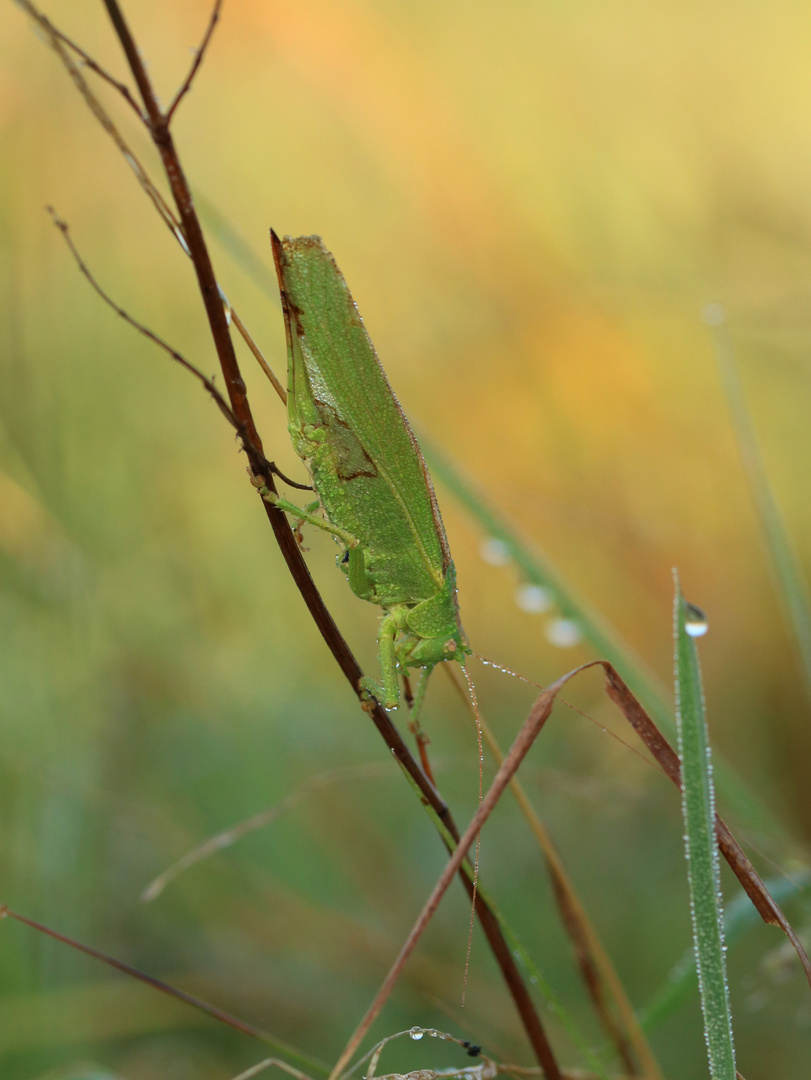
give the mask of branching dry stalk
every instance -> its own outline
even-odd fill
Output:
[[[45,33],[83,97],[133,169],[165,223],[171,228],[191,258],[224,379],[229,411],[241,435],[252,473],[272,492],[276,491],[272,469],[268,465],[254,420],[229,331],[228,320],[192,195],[170,131],[171,120],[198,72],[218,19],[222,0],[216,0],[205,35],[188,75],[167,111],[162,110],[137,46],[117,0],[103,0],[127,61],[143,105],[138,106],[132,93],[57,29],[27,0],[17,1]],[[363,673],[313,582],[285,514],[265,500],[261,501],[288,569],[330,651],[389,748],[451,837],[458,841],[458,831],[446,804],[414,759],[391,720],[375,700],[365,701],[360,690]],[[92,94],[70,53],[76,53],[87,67],[117,89],[141,117],[160,156],[178,216],[171,211]],[[497,963],[500,968],[538,1062],[549,1080],[559,1080],[561,1072],[537,1011],[494,913],[480,894],[475,896],[475,909]],[[475,889],[467,873],[459,871],[468,894],[474,897]],[[171,348],[161,343],[175,358],[186,364]]]

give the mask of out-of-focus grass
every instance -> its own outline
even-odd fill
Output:
[[[233,1],[226,10],[204,70],[177,118],[177,140],[193,183],[267,260],[267,230],[321,234],[338,257],[406,412],[472,475],[665,680],[670,676],[670,566],[712,620],[702,657],[716,743],[801,844],[811,823],[807,784],[811,724],[738,463],[700,306],[725,303],[767,469],[802,562],[808,564],[808,326],[811,130],[806,8],[759,5],[490,5]],[[1,900],[159,974],[171,976],[321,1058],[331,1057],[363,1008],[444,858],[399,778],[324,787],[273,827],[179,877],[151,907],[138,903],[143,885],[200,840],[278,801],[313,773],[387,757],[328,658],[283,570],[229,430],[196,385],[100,305],[74,267],[42,207],[53,202],[106,289],[209,372],[216,366],[187,264],[22,13],[7,4],[0,12],[0,299],[5,340],[0,355],[0,814]],[[690,939],[677,801],[665,781],[573,713],[548,727],[524,775],[635,1001],[642,1005]],[[229,1077],[262,1050],[128,988],[121,1008],[97,1013],[106,973],[8,921],[0,926],[1,1012],[21,1019],[0,1027],[2,1075],[14,1080],[91,1058],[129,1077]],[[458,1008],[467,919],[461,891],[450,896],[385,1021],[385,1031],[420,1023],[453,1026],[510,1057],[524,1045],[483,944],[477,941],[465,1013]],[[438,491],[459,575],[463,619],[475,649],[544,683],[585,657],[547,644],[544,619],[515,607],[516,574],[479,560],[480,535],[443,490]],[[767,963],[782,942],[764,927],[729,957],[740,1066],[746,1075],[807,1073],[809,1006],[798,968]],[[531,840],[506,802],[484,833],[482,876],[562,997],[590,1025]],[[426,717],[440,784],[462,821],[476,804],[476,740],[443,680],[435,679]],[[183,74],[206,17],[198,3],[143,3],[128,13],[166,101]],[[366,664],[374,663],[375,611],[353,598],[334,566],[330,540],[312,536],[310,558],[325,597]],[[223,285],[276,366],[283,366],[282,317],[227,254],[214,251]],[[699,1074],[704,1049],[696,1001],[652,1035],[666,1076]],[[53,7],[49,14],[119,76],[125,71],[100,5]],[[532,693],[492,671],[472,668],[484,709],[505,742],[517,728]],[[269,456],[299,477],[280,407],[244,359]],[[596,676],[573,691],[578,706],[612,724]],[[121,126],[151,161],[144,139],[122,108]],[[403,1068],[423,1064],[418,1043],[400,1050]]]

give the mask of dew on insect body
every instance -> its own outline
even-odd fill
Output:
[[[690,603],[686,603],[685,632],[692,637],[700,637],[705,635],[708,630],[708,621],[704,612],[698,607]]]
[[[569,648],[579,644],[582,639],[582,632],[579,626],[574,620],[566,618],[556,618],[549,621],[545,628],[545,635],[550,644],[560,648]]]
[[[494,537],[485,537],[481,543],[479,550],[480,556],[485,563],[494,566],[503,566],[509,564],[511,557],[511,553],[510,546],[504,541]]]
[[[515,592],[515,601],[519,609],[531,614],[547,612],[553,604],[553,596],[549,589],[535,584],[522,584]]]
[[[413,1027],[408,1033],[410,1038],[415,1041],[418,1041],[422,1039],[424,1035],[424,1031],[417,1027]]]

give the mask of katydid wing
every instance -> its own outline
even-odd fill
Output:
[[[429,668],[446,659],[463,660],[470,650],[459,620],[454,567],[430,476],[415,437],[392,390],[340,270],[319,237],[280,238],[271,234],[284,314],[288,349],[288,424],[294,447],[309,471],[325,522],[279,498],[276,505],[332,532],[345,549],[338,560],[355,594],[385,609],[378,634],[383,700],[388,708],[399,701],[398,669]]]

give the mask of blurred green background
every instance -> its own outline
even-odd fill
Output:
[[[809,705],[740,464],[701,305],[725,304],[755,428],[787,528],[808,565],[811,344],[811,10],[806,4],[461,2],[229,0],[204,67],[175,121],[175,137],[195,193],[248,242],[273,287],[267,231],[321,234],[338,258],[406,413],[619,630],[666,684],[671,674],[671,567],[678,566],[686,595],[708,611],[712,630],[701,646],[713,742],[781,823],[785,836],[752,836],[765,874],[798,863],[811,826]],[[80,275],[43,208],[53,203],[98,279],[124,307],[210,373],[217,367],[190,267],[49,49],[14,5],[0,11],[0,260],[3,339],[0,432],[0,901],[207,998],[322,1060],[332,1061],[367,1004],[443,863],[442,847],[319,639],[287,574],[228,427],[197,384],[103,306]],[[554,837],[636,1005],[644,1006],[690,941],[678,801],[666,780],[576,712],[559,709],[525,767],[525,784]],[[83,1061],[130,1080],[228,1078],[266,1055],[266,1049],[7,919],[0,928],[0,1075],[5,1079],[78,1076]],[[475,937],[466,1008],[459,1008],[469,912],[460,888],[451,891],[374,1034],[426,1023],[464,1035],[494,1055],[528,1062],[528,1051],[483,939]],[[811,1002],[797,962],[786,956],[778,932],[758,926],[729,956],[740,1068],[745,1076],[804,1076],[811,1068]],[[544,684],[592,655],[547,643],[547,618],[516,606],[517,572],[481,559],[482,530],[437,486],[458,573],[463,620],[474,649]],[[506,800],[483,834],[481,876],[588,1037],[599,1044],[529,831]],[[475,734],[453,690],[438,672],[424,716],[439,784],[461,823],[474,811],[478,788]],[[162,96],[171,99],[206,24],[207,3],[144,1],[125,8]],[[347,590],[328,538],[308,535],[309,561],[327,602],[366,667],[374,666],[376,613]],[[277,369],[285,367],[281,312],[237,259],[211,241],[220,283]],[[275,823],[178,877],[152,905],[138,899],[147,883],[200,841],[282,800],[314,777],[319,783]],[[706,1076],[697,994],[652,1035],[666,1077]],[[120,79],[128,76],[101,4],[50,4],[48,15]],[[471,662],[484,714],[507,744],[534,697],[532,688]],[[301,479],[278,400],[240,344],[240,354],[268,456]],[[592,673],[568,697],[600,724],[626,735]],[[427,1040],[392,1051],[387,1070],[460,1062]],[[98,87],[129,141],[158,175],[146,136],[109,88]],[[578,1058],[553,1024],[564,1063]],[[806,913],[797,902],[786,909],[801,927]]]

